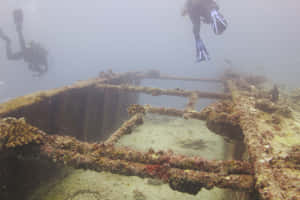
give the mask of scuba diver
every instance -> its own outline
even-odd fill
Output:
[[[48,71],[48,65],[47,54],[48,56],[47,50],[44,49],[40,44],[33,41],[30,42],[28,47],[26,47],[25,42],[25,40],[23,34],[23,14],[22,10],[15,10],[13,13],[14,21],[16,26],[16,30],[18,34],[19,41],[21,50],[19,52],[13,53],[12,51],[10,38],[0,29],[0,38],[5,41],[6,45],[6,55],[8,60],[19,60],[23,59],[27,64],[28,62],[28,67],[31,71],[36,72],[37,72],[36,76],[40,76],[46,72]]]
[[[184,8],[182,12],[182,16],[188,15],[193,25],[193,33],[195,38],[196,48],[196,62],[206,61],[210,60],[209,54],[200,36],[200,26],[201,22],[205,23],[206,24],[211,24],[213,31],[216,35],[220,35],[221,34],[226,30],[227,26],[227,22],[224,18],[219,12],[219,8],[215,1],[213,0],[186,0],[186,2]]]

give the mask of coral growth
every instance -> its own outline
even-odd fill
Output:
[[[160,71],[158,70],[149,70],[149,71],[145,73],[145,76],[148,78],[159,78],[160,76]]]
[[[298,155],[296,154],[287,154],[286,150],[289,149],[290,144],[285,144],[284,142],[291,133],[278,133],[278,131],[290,132],[292,121],[290,109],[286,106],[282,105],[278,102],[274,103],[267,98],[257,99],[257,97],[249,93],[248,96],[243,95],[242,91],[238,90],[238,88],[231,82],[228,84],[233,94],[233,98],[235,105],[234,110],[241,113],[240,118],[240,125],[243,131],[250,159],[253,164],[255,173],[254,175],[256,180],[255,187],[259,194],[261,199],[266,200],[273,200],[298,199],[296,197],[299,193],[299,189],[296,185],[300,183],[296,181],[299,172],[294,171],[295,165],[291,164],[291,160],[296,161],[292,155]],[[280,141],[275,140],[279,137]],[[274,128],[276,131],[273,132]]]
[[[255,107],[258,109],[268,113],[273,113],[279,109],[279,108],[276,104],[271,101],[267,99],[258,99],[256,102]]]
[[[45,134],[37,128],[27,124],[24,118],[17,119],[15,118],[5,118],[0,120],[0,150],[4,148],[11,148],[20,147],[29,144],[41,144],[43,141]]]
[[[205,113],[205,117],[207,125],[208,128],[216,133],[221,135],[226,136],[232,139],[242,140],[243,136],[242,131],[239,125],[239,120],[241,113],[237,112],[234,112],[233,108],[234,104],[231,101],[225,100],[224,101],[220,101],[212,104],[204,109],[201,113]]]
[[[110,136],[105,142],[107,144],[113,145],[114,144],[125,134],[129,134],[131,133],[133,128],[136,126],[143,124],[143,114],[139,113],[138,113],[134,115],[133,115],[130,120],[127,121],[123,123],[121,127]]]
[[[262,111],[270,114],[275,113],[287,118],[292,118],[292,112],[290,108],[288,106],[284,105],[280,105],[276,104],[273,102],[267,99],[257,99],[255,103],[255,107],[260,110]]]
[[[140,105],[136,104],[133,104],[129,106],[127,110],[129,114],[130,116],[131,114],[131,116],[136,114],[139,113],[145,114],[146,111],[144,107]]]
[[[300,169],[300,145],[297,145],[293,146],[290,152],[289,151],[287,158],[286,156],[286,161],[290,161],[296,164],[295,168],[296,167],[299,171]]]
[[[154,177],[158,177],[160,179],[167,181],[168,179],[168,167],[167,167],[163,165],[147,165],[146,168],[147,173]]]

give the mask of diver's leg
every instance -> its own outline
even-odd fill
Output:
[[[30,70],[34,72],[38,72],[32,76],[36,77],[39,77],[48,71],[48,64],[44,65],[40,65],[33,63],[29,63],[28,66],[29,70]]]
[[[194,15],[190,13],[189,12],[189,16],[193,26],[193,29],[192,29],[196,45],[196,56],[198,59],[199,55],[199,52],[197,46],[197,41],[201,40],[200,39],[200,16]]]
[[[200,14],[199,16],[196,12],[195,14],[190,14],[190,18],[192,22],[193,26],[193,32],[195,40],[196,50],[196,61],[199,62],[206,60],[209,60],[209,55],[207,50],[200,36],[200,23],[201,25]]]
[[[223,33],[226,29],[228,24],[226,20],[223,16],[223,15],[219,13],[216,9],[213,9],[210,14],[211,16],[211,23],[213,30],[213,32],[217,35],[219,35]]]
[[[0,27],[0,38],[4,40],[6,42],[10,42],[10,40],[8,36],[4,34],[4,33]]]
[[[193,25],[193,33],[196,41],[200,39],[200,15],[192,14],[189,15],[189,16]]]
[[[7,59],[10,60],[19,60],[23,59],[23,52],[18,52],[14,53],[12,52],[10,42],[7,42],[6,45],[6,51]]]
[[[11,41],[8,36],[5,35],[1,29],[0,30],[0,38],[4,40],[6,43],[6,51],[7,59],[10,60],[19,60],[23,58],[23,53],[21,52],[13,53],[11,47]]]

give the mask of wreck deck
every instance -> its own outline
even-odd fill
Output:
[[[274,103],[270,101],[270,95],[258,86],[260,82],[259,78],[234,74],[228,74],[220,79],[207,79],[169,76],[163,76],[158,72],[152,71],[147,73],[135,73],[115,74],[111,72],[101,73],[100,77],[86,81],[82,81],[70,86],[52,90],[40,92],[15,99],[0,105],[0,157],[22,151],[27,154],[39,154],[39,159],[46,159],[58,164],[98,171],[106,171],[119,174],[156,178],[168,183],[172,189],[192,194],[196,194],[202,188],[210,189],[214,187],[227,188],[252,193],[258,192],[260,199],[267,200],[287,199],[294,200],[300,198],[300,174],[299,170],[300,154],[300,126],[297,111],[285,107],[281,101]],[[247,148],[248,159],[244,160],[236,160],[224,161],[176,155],[171,151],[166,152],[150,150],[144,153],[127,147],[116,147],[115,144],[123,135],[131,133],[133,129],[143,123],[143,118],[146,113],[153,113],[206,121],[208,127],[216,133],[237,140],[243,140]],[[215,82],[224,84],[228,93],[216,93],[197,91],[188,91],[177,88],[165,90],[157,88],[141,87],[137,85],[143,79],[153,79]],[[145,93],[154,96],[164,95],[179,96],[187,98],[187,103],[184,110],[135,104],[129,106],[128,98],[134,99],[137,93]],[[124,112],[117,113],[109,118],[102,116],[103,120],[101,127],[97,125],[97,114],[110,112],[111,108],[99,107],[98,97],[99,93],[108,93],[107,97],[101,97],[102,101],[112,101],[116,95],[124,99],[114,103],[110,107],[126,106],[131,117],[116,130],[112,129],[113,118],[124,118]],[[195,105],[199,98],[219,99],[218,101],[199,112],[195,110]],[[48,116],[49,110],[58,109],[61,103],[68,107],[55,116]],[[104,142],[86,142],[94,139],[101,139],[96,135],[97,130],[103,133]],[[89,107],[79,112],[81,101],[89,101]],[[78,98],[78,91],[86,88],[88,92],[84,93],[85,99]],[[63,128],[58,125],[57,120],[62,121],[68,128]],[[77,124],[81,120],[85,120],[86,126],[82,127]],[[73,116],[82,116],[77,118]]]

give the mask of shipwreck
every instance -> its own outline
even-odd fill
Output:
[[[129,176],[159,179],[170,186],[173,190],[196,195],[202,188],[209,189],[215,187],[226,188],[238,193],[237,199],[286,200],[296,200],[300,198],[300,111],[296,95],[281,95],[277,89],[266,89],[263,85],[266,80],[262,77],[235,73],[227,70],[221,77],[215,79],[182,77],[163,75],[158,71],[118,73],[109,71],[100,73],[97,78],[77,82],[72,85],[51,90],[38,92],[10,100],[0,105],[0,199],[19,199],[26,196],[29,190],[39,185],[39,179],[45,179],[53,175],[51,170],[65,166],[93,170],[99,172],[104,171]],[[178,155],[171,151],[155,151],[151,148],[146,152],[141,152],[129,147],[121,147],[115,145],[122,136],[129,134],[137,127],[143,124],[144,116],[149,113],[178,117],[188,120],[193,119],[205,121],[208,128],[217,134],[241,142],[243,147],[242,153],[234,155],[235,159],[231,160],[209,160],[201,157]],[[180,88],[164,89],[141,86],[140,82],[145,79],[174,80],[182,81],[219,83],[223,88],[223,92],[205,92],[197,90],[188,91]],[[137,100],[140,93],[156,96],[166,95],[183,97],[187,99],[186,107],[182,109],[158,107],[151,105],[139,105]],[[202,98],[215,99],[216,101],[200,111],[195,110],[196,102]],[[239,143],[233,147],[240,152],[242,147]]]

